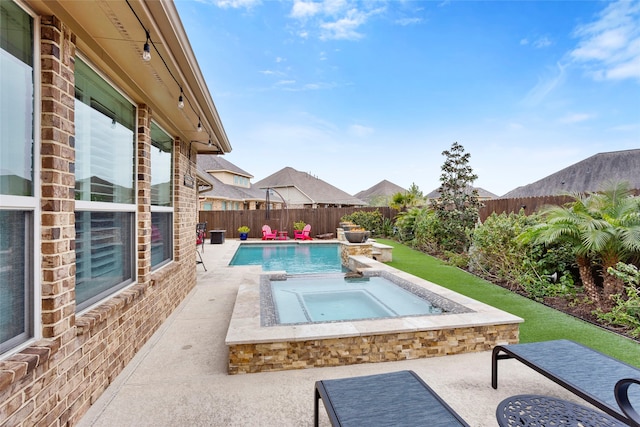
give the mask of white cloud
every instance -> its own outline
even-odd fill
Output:
[[[373,15],[381,12],[384,8],[371,8],[372,4],[376,6],[382,3],[360,3],[350,0],[325,0],[321,1],[295,0],[289,16],[299,21],[301,28],[297,34],[302,38],[309,38],[311,34],[317,34],[321,40],[358,40],[365,36],[358,30]]]
[[[295,0],[292,8],[290,16],[294,18],[300,19],[304,19],[312,17],[321,12],[322,8],[322,4],[312,1],[307,1]]]
[[[402,18],[404,19],[400,19],[393,21],[397,24],[403,26],[407,26],[421,23],[423,19],[419,18]]]
[[[565,80],[565,72],[566,66],[560,63],[558,63],[555,70],[551,70],[548,76],[541,78],[536,86],[528,93],[522,103],[527,106],[535,106],[540,104],[547,96],[550,93]]]
[[[245,8],[249,9],[261,3],[261,0],[215,0],[214,3],[217,6],[221,8],[234,8],[236,9],[241,8]]]
[[[586,113],[571,113],[559,119],[559,122],[564,123],[577,123],[586,121],[595,118],[595,115]]]
[[[550,39],[548,37],[544,36],[534,41],[533,46],[536,48],[544,48],[550,46],[552,43]]]
[[[374,133],[374,129],[372,128],[355,124],[357,125],[353,125],[349,126],[348,131],[349,135],[350,135],[361,138],[366,137]]]
[[[584,64],[594,79],[616,80],[632,78],[640,80],[640,2],[620,0],[608,5],[600,14],[596,21],[577,27],[573,34],[579,39],[578,46],[569,54],[575,62]]]
[[[322,29],[321,38],[322,40],[331,39],[356,40],[362,38],[363,34],[359,33],[357,29],[366,22],[367,15],[355,9],[351,9],[345,17],[333,22],[328,22],[320,24],[320,28]]]

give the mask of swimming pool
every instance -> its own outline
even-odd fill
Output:
[[[257,244],[244,244],[240,245],[230,262],[229,266],[254,265],[261,265],[264,271],[285,271],[289,274],[336,273],[349,271],[342,264],[339,251],[339,245],[334,243],[267,243],[269,244],[261,243]]]
[[[341,274],[290,277],[285,280],[270,281],[271,295],[275,311],[276,324],[298,324],[319,322],[342,321],[422,315],[440,314],[444,311],[430,302],[427,296],[414,293],[383,277],[348,278]]]

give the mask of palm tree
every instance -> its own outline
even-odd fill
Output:
[[[613,267],[620,261],[627,261],[640,254],[640,198],[632,196],[626,183],[609,184],[602,192],[587,196],[579,194],[573,195],[574,201],[564,206],[554,206],[545,208],[542,212],[546,221],[530,230],[531,237],[538,243],[568,242],[574,249],[581,279],[587,295],[599,308],[610,308],[613,303],[611,296],[622,293],[623,283],[616,277],[608,273],[608,267]],[[601,267],[603,280],[603,291],[601,296],[592,273],[592,264]]]

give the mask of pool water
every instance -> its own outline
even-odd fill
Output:
[[[261,265],[264,271],[285,271],[289,274],[334,273],[349,271],[341,263],[338,244],[279,244],[241,244],[228,265],[234,266],[247,265]]]
[[[337,274],[324,276],[303,276],[280,281],[271,281],[272,296],[277,314],[277,323],[284,324],[356,320],[418,315],[442,314],[442,309],[433,306],[429,301],[414,294],[383,277],[373,277],[350,279]]]

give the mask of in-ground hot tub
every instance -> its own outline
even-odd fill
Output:
[[[261,275],[254,284],[240,286],[226,339],[229,350],[228,373],[234,374],[389,361],[402,360],[478,351],[488,351],[498,344],[517,343],[520,318],[363,256],[351,257],[368,268],[360,268],[364,276],[381,277],[429,296],[429,300],[442,310],[441,314],[395,316],[375,319],[298,322],[290,324],[279,324],[270,289],[272,281],[287,280],[286,272],[273,272]]]

